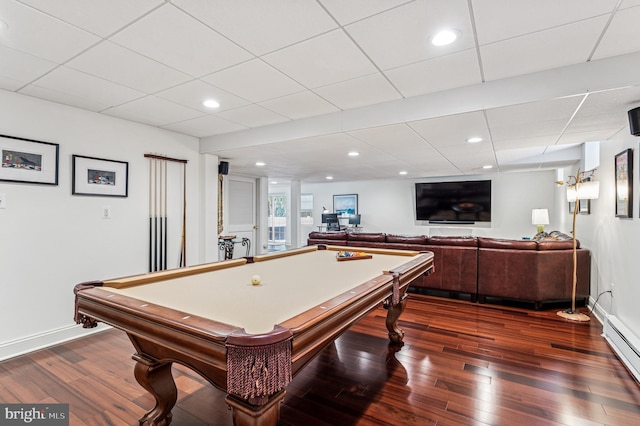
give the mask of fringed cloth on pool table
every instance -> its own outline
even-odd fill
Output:
[[[227,393],[237,395],[245,399],[262,397],[272,395],[285,387],[291,380],[292,376],[291,365],[292,343],[292,334],[290,330],[280,327],[275,327],[273,332],[265,335],[230,335],[227,339],[226,345],[227,349]]]

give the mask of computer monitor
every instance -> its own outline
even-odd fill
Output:
[[[323,213],[322,215],[322,219],[321,219],[323,224],[330,223],[338,222],[338,214],[336,213]]]
[[[349,215],[349,225],[354,225],[356,228],[361,222],[361,215],[359,214]]]

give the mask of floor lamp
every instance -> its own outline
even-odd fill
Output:
[[[580,200],[598,199],[599,193],[599,182],[591,180],[595,170],[587,172],[581,172],[579,169],[577,175],[569,178],[567,190],[567,201],[575,203],[573,213],[573,226],[572,230],[573,240],[573,271],[572,294],[572,304],[571,309],[556,312],[557,315],[569,320],[578,321],[589,321],[590,317],[576,310],[577,269],[577,250],[576,227],[576,221]]]

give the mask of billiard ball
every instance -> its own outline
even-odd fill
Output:
[[[253,275],[251,279],[251,284],[254,285],[259,285],[261,283],[261,279],[259,275]]]

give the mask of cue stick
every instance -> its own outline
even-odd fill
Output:
[[[164,236],[165,234],[164,246],[163,269],[167,269],[168,230],[167,226],[168,226],[167,222],[168,218],[167,202],[168,194],[168,163],[165,159],[164,163],[165,171],[164,176],[165,174],[164,187],[164,217],[165,215],[164,224]]]
[[[158,186],[159,191],[158,196],[158,207],[160,219],[160,243],[158,249],[160,264],[158,268],[159,272],[163,269],[162,262],[162,247],[164,236],[162,228],[164,224],[164,213],[162,210],[162,166],[164,165],[164,161],[161,160],[159,169],[160,179],[160,183]]]
[[[154,236],[154,271],[157,271],[158,258],[157,257],[158,243],[157,245],[158,227],[157,202],[157,172],[158,174],[157,159],[154,163],[154,225],[155,229]]]
[[[152,187],[152,161],[151,158],[148,164],[149,166],[149,253],[148,251],[149,257],[149,272],[152,272],[152,246],[153,248],[152,240],[153,236],[152,235],[153,222],[152,215],[152,191],[151,193]]]

